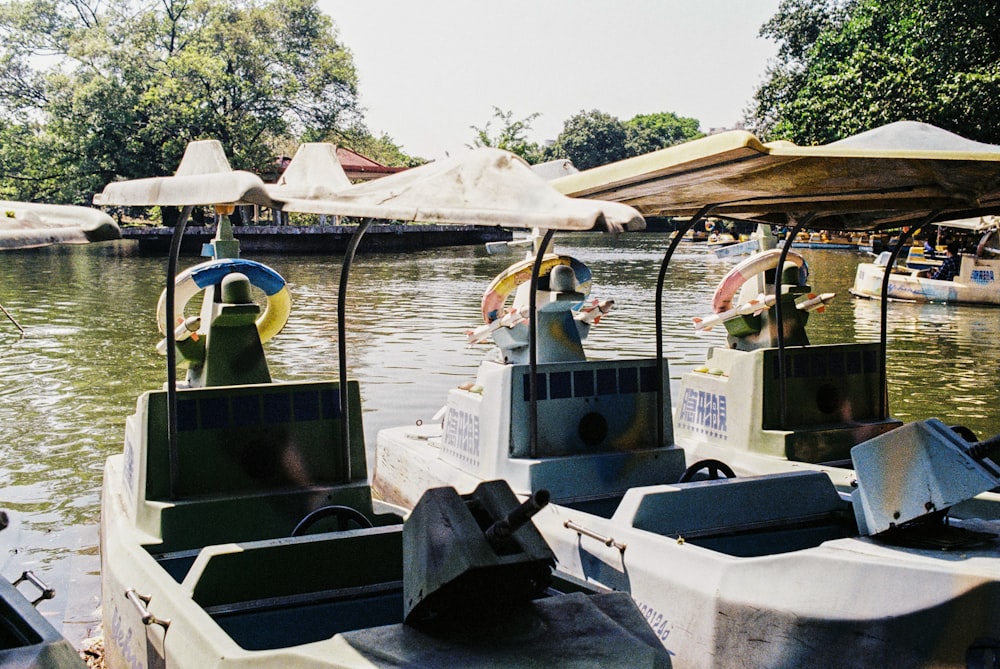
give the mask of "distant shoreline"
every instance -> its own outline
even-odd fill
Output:
[[[358,252],[410,251],[438,247],[476,245],[494,241],[510,241],[513,237],[511,230],[499,227],[401,224],[370,225],[358,248]],[[246,226],[234,226],[233,231],[239,241],[242,251],[253,253],[339,253],[345,251],[356,226],[343,225],[275,226],[250,225]],[[161,226],[150,227],[122,227],[122,239],[138,241],[140,253],[153,255],[167,253],[173,232],[172,228]],[[183,254],[201,253],[202,245],[211,241],[217,229],[213,226],[191,226],[186,229],[181,248]]]

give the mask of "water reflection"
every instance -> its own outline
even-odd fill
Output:
[[[155,354],[154,308],[163,283],[165,260],[134,255],[126,242],[88,247],[58,247],[0,255],[0,300],[28,331],[22,339],[11,323],[0,320],[0,505],[17,515],[16,531],[0,532],[0,571],[10,579],[27,565],[47,574],[57,587],[66,582],[75,556],[95,554],[96,534],[80,530],[97,524],[104,458],[121,450],[124,420],[139,393],[164,381],[163,359]],[[518,256],[486,254],[482,248],[454,248],[406,254],[359,256],[353,269],[348,298],[348,353],[352,376],[361,380],[367,440],[371,446],[379,428],[430,418],[443,403],[448,388],[472,378],[487,347],[466,348],[464,331],[478,325],[482,292],[490,279]],[[1000,431],[995,407],[1000,396],[998,309],[893,303],[889,318],[890,406],[894,415],[907,420],[932,416],[967,425],[983,437]],[[587,261],[594,274],[594,297],[615,299],[617,308],[593,330],[586,347],[593,358],[654,354],[653,302],[656,277],[668,239],[660,234],[609,236],[578,234],[556,240],[560,250]],[[287,278],[295,307],[286,329],[267,346],[274,378],[299,379],[337,374],[336,307],[340,257],[277,256],[262,258]],[[715,259],[702,247],[681,245],[668,275],[664,315],[666,342],[673,386],[684,372],[702,363],[708,346],[725,345],[723,332],[695,333],[690,318],[708,314],[713,288],[735,261]],[[847,295],[860,254],[806,250],[814,289],[839,293],[826,312],[810,318],[809,332],[814,343],[878,339],[879,304],[854,300]]]

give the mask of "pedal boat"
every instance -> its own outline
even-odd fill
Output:
[[[950,510],[1000,483],[995,439],[971,444],[938,419],[904,425],[889,417],[884,401],[886,340],[864,343],[811,347],[804,338],[805,316],[824,302],[804,285],[795,263],[785,272],[791,248],[766,255],[772,294],[743,312],[716,314],[745,321],[746,350],[717,347],[708,360],[722,373],[698,375],[706,384],[671,411],[662,324],[663,282],[678,241],[706,214],[792,227],[790,239],[804,229],[869,231],[997,206],[1000,157],[994,150],[957,156],[927,147],[940,138],[936,129],[905,124],[868,137],[876,146],[888,136],[913,139],[914,145],[864,151],[853,141],[841,147],[799,147],[785,143],[765,145],[743,132],[725,133],[556,180],[553,184],[564,193],[628,203],[647,215],[691,216],[690,222],[673,237],[661,265],[657,293],[656,352],[652,358],[591,361],[583,353],[580,320],[574,313],[582,292],[571,280],[557,281],[542,267],[554,231],[543,234],[528,289],[513,305],[528,321],[487,326],[501,353],[483,360],[476,378],[450,391],[439,418],[379,432],[373,486],[387,501],[410,507],[425,488],[447,484],[466,491],[483,479],[504,478],[521,497],[544,485],[553,499],[534,521],[554,550],[560,572],[631,594],[679,667],[989,666],[1000,653],[1000,522],[993,518],[954,518]],[[718,478],[728,467],[700,450],[705,439],[680,439],[690,414],[702,430],[733,436],[717,450],[728,461],[752,447],[738,438],[741,430],[755,431],[764,451],[746,457],[767,473]],[[821,401],[832,396],[858,401],[858,411],[839,422]],[[768,394],[740,386],[743,414],[723,389],[754,378],[768,380]],[[797,467],[790,445],[818,460],[850,457],[849,469],[813,464]],[[794,374],[806,360],[826,361],[807,383]],[[850,478],[839,491],[831,474]],[[862,373],[850,378],[855,358]]]
[[[0,666],[12,668],[59,669],[85,669],[86,665],[80,655],[72,646],[35,607],[41,601],[55,596],[55,591],[37,578],[33,572],[25,571],[12,583],[0,577]],[[38,596],[33,600],[29,600],[21,589],[27,583],[37,588]],[[0,530],[6,529],[7,517],[4,512],[0,512]]]
[[[892,266],[888,278],[887,299],[915,302],[933,302],[951,304],[1000,305],[1000,234],[996,217],[986,216],[977,218],[946,222],[942,225],[974,230],[981,235],[975,249],[959,254],[959,273],[951,280],[939,280],[928,277],[926,263],[911,263],[911,258],[919,247],[910,247],[910,253],[903,267]],[[855,297],[881,299],[885,270],[891,257],[890,252],[882,252],[873,262],[863,263],[858,266],[851,292]]]
[[[670,658],[629,596],[553,575],[554,557],[530,519],[548,500],[543,490],[522,505],[504,482],[486,482],[461,496],[447,486],[427,492],[406,520],[372,497],[366,471],[359,388],[341,364],[339,379],[282,383],[271,379],[261,341],[281,330],[291,302],[284,280],[270,268],[241,258],[227,216],[232,204],[253,203],[280,209],[389,217],[406,210],[398,194],[420,196],[427,208],[413,215],[454,222],[477,218],[503,224],[534,214],[537,220],[594,224],[609,212],[625,212],[628,225],[642,220],[627,207],[570,200],[558,194],[510,154],[492,150],[461,160],[386,178],[380,186],[338,184],[333,146],[304,145],[278,186],[268,188],[253,174],[232,171],[218,142],[192,143],[174,177],[110,184],[98,198],[101,205],[185,205],[168,264],[168,283],[157,310],[169,369],[166,388],[143,393],[126,424],[124,452],[107,459],[101,517],[102,609],[107,667],[335,667],[464,666],[670,667]],[[207,250],[212,259],[177,274],[177,249],[192,206],[218,205],[219,233]],[[516,193],[505,204],[477,203],[479,188]],[[183,303],[204,289],[200,316],[186,316]],[[268,297],[263,313],[250,294],[254,286]],[[180,357],[189,365],[185,381],[174,378]],[[441,195],[432,183],[443,179],[457,187]],[[342,283],[363,227],[344,264]],[[566,206],[542,210],[546,199]],[[544,190],[526,192],[536,181]]]

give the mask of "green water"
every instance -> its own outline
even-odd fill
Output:
[[[137,394],[164,383],[164,359],[156,354],[155,304],[164,284],[165,259],[137,256],[127,242],[79,247],[58,247],[0,255],[0,301],[26,330],[24,337],[0,314],[0,505],[15,521],[0,537],[0,572],[10,580],[30,567],[58,589],[57,599],[39,605],[74,640],[92,633],[97,621],[97,527],[103,460],[121,449],[125,416],[133,411]],[[380,428],[428,419],[442,406],[448,388],[471,379],[487,347],[466,348],[464,331],[479,324],[479,301],[489,280],[516,258],[508,255],[490,256],[482,248],[452,248],[401,255],[360,255],[353,269],[348,300],[348,348],[351,373],[361,381],[368,446]],[[981,438],[1000,432],[997,404],[1000,399],[1000,309],[894,303],[890,310],[890,408],[904,421],[933,416],[971,427]],[[667,237],[657,234],[627,236],[573,235],[557,241],[559,250],[587,261],[594,273],[594,297],[614,299],[618,307],[593,330],[586,349],[594,358],[654,354],[653,291]],[[336,303],[341,258],[322,256],[258,256],[287,278],[293,298],[293,313],[285,330],[267,345],[273,378],[286,380],[337,374]],[[674,388],[682,373],[702,363],[707,346],[723,343],[721,333],[695,334],[690,318],[709,314],[713,288],[735,261],[716,259],[695,245],[681,247],[668,277],[665,307],[666,345]],[[861,253],[805,250],[815,290],[839,294],[827,311],[810,319],[809,330],[813,343],[878,339],[878,303],[854,300],[847,294]],[[183,258],[182,267],[195,263],[196,258]]]

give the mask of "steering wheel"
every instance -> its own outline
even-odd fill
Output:
[[[677,483],[686,483],[695,480],[695,475],[704,470],[707,472],[707,480],[716,480],[723,477],[728,478],[735,478],[736,475],[732,468],[723,462],[715,459],[704,459],[694,463],[685,470],[679,479]]]
[[[975,433],[969,428],[963,425],[950,425],[950,429],[963,438],[965,441],[974,443],[979,441]]]
[[[360,528],[372,528],[373,524],[364,514],[351,507],[339,505],[330,505],[316,509],[308,514],[296,525],[291,534],[292,537],[301,536],[315,523],[326,518],[333,517],[337,519],[337,531],[344,531],[351,529],[348,524],[352,522]]]

